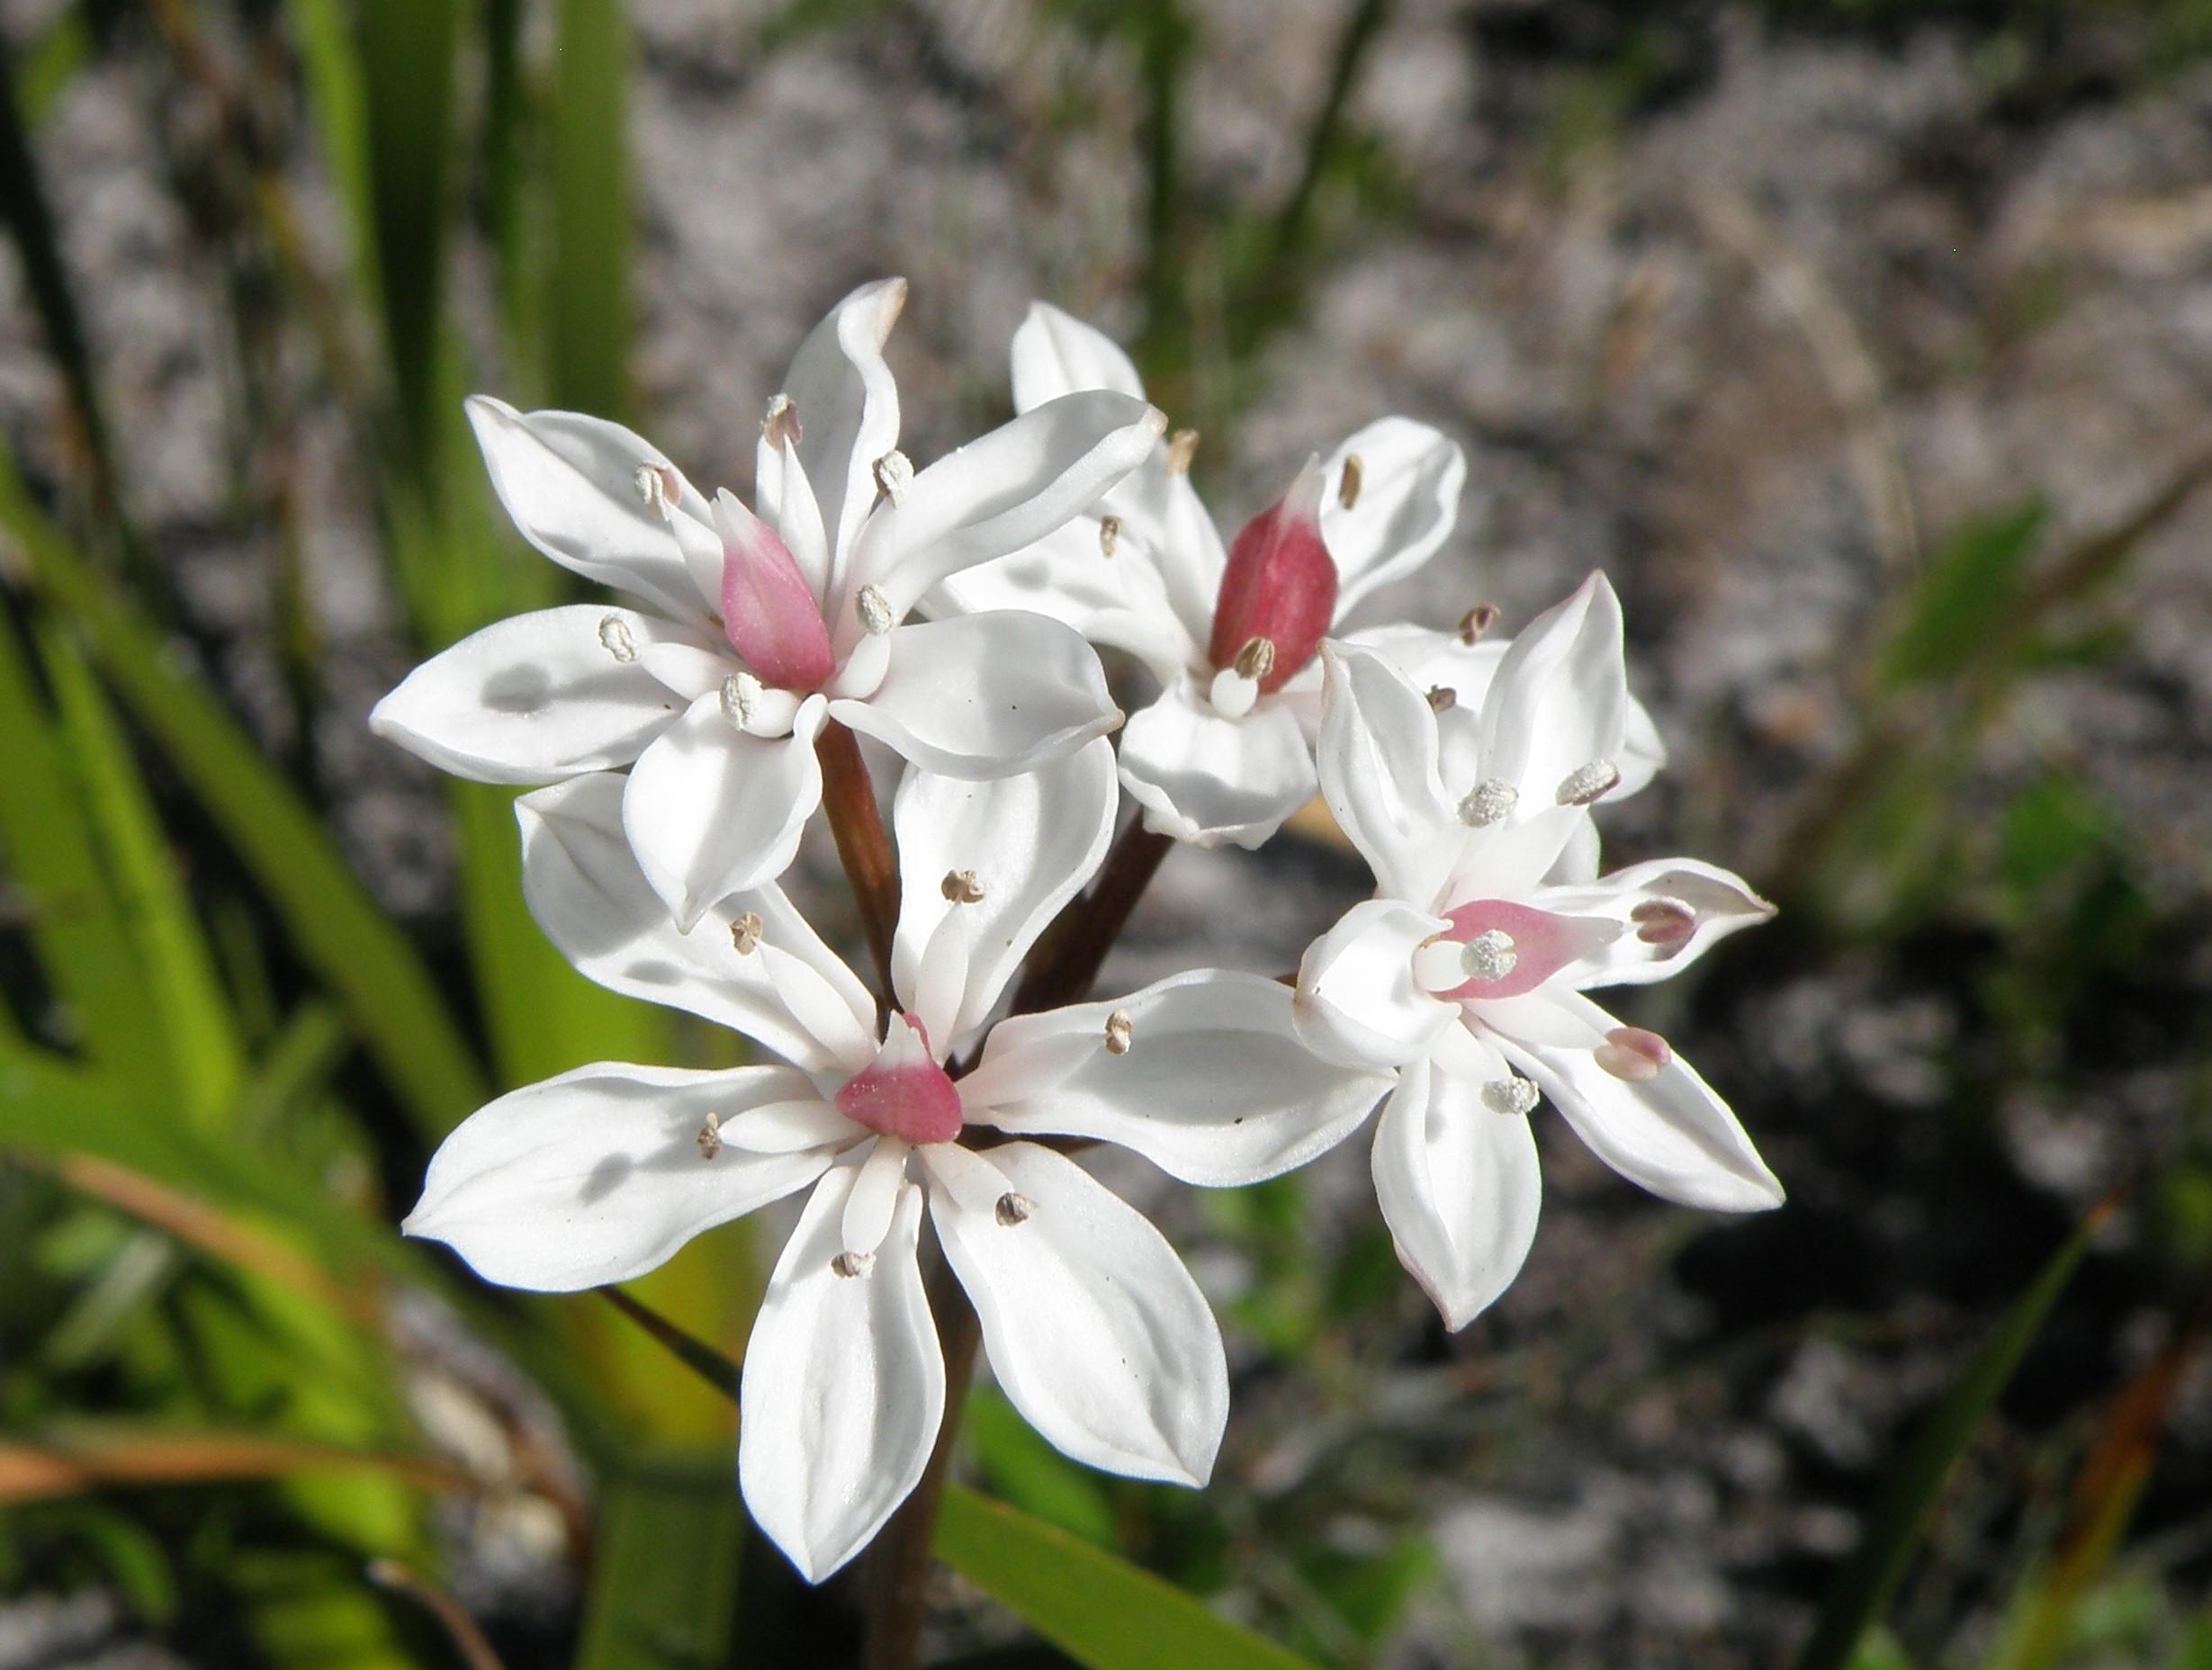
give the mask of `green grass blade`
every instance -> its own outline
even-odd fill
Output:
[[[178,1107],[195,1126],[218,1125],[228,1116],[243,1075],[242,1053],[211,954],[147,789],[116,721],[81,651],[58,631],[41,633],[44,660],[61,723],[61,736],[77,768],[90,819],[152,1001],[147,1011],[124,1016],[124,1023],[158,1033],[175,1076],[172,1087]]]
[[[1857,1547],[1840,1567],[1823,1603],[1812,1634],[1796,1662],[1797,1670],[1845,1670],[1866,1631],[1879,1621],[1919,1543],[1927,1520],[1956,1462],[2008,1383],[2087,1250],[2092,1235],[2112,1208],[2109,1201],[2091,1213],[2011,1305],[1949,1391],[1913,1433],[1878,1495]]]
[[[560,40],[552,135],[552,199],[553,260],[547,313],[547,389],[554,405],[618,419],[627,415],[629,398],[631,198],[625,101],[631,56],[630,33],[622,0],[560,0]]]
[[[382,291],[376,238],[375,211],[368,149],[368,120],[361,57],[335,0],[290,0],[291,37],[297,44],[310,112],[328,174],[335,184],[347,216],[355,281],[362,294],[376,305]]]
[[[225,833],[278,912],[300,953],[345,1005],[383,1074],[428,1136],[436,1137],[490,1097],[482,1071],[410,943],[364,890],[312,814],[209,690],[173,669],[158,634],[130,606],[114,597],[27,497],[5,460],[0,460],[0,525],[18,540],[44,593],[80,628],[112,687]]]
[[[604,1488],[600,1507],[600,1537],[574,1670],[718,1670],[733,1662],[739,1562],[746,1522],[736,1488],[733,1456],[719,1451],[698,1457],[659,1459],[629,1464]]]

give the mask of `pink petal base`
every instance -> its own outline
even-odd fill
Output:
[[[848,1118],[871,1130],[915,1145],[949,1142],[960,1135],[964,1122],[958,1090],[932,1055],[922,1021],[911,1013],[893,1016],[877,1059],[837,1091],[834,1101]]]
[[[1435,995],[1449,1000],[1511,998],[1533,991],[1568,964],[1587,954],[1592,947],[1582,929],[1587,920],[1569,918],[1507,901],[1480,900],[1461,904],[1446,915],[1452,927],[1442,938],[1462,945],[1492,929],[1503,931],[1512,941],[1516,961],[1507,973],[1496,980],[1473,980]]]

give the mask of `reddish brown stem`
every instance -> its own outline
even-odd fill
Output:
[[[867,768],[855,735],[833,721],[824,727],[815,744],[824,779],[823,798],[841,860],[850,884],[874,964],[880,994],[887,1005],[894,1002],[891,976],[891,947],[899,910],[899,876]]]
[[[1173,838],[1146,830],[1140,815],[1125,828],[1102,865],[1098,881],[1091,892],[1070,906],[1054,923],[1017,990],[1012,1011],[1031,1012],[1078,1001],[1088,992],[1107,955],[1173,843]]]

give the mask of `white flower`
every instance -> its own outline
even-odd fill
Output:
[[[969,570],[940,588],[932,606],[952,610],[1023,608],[1048,615],[1145,660],[1164,687],[1158,700],[1132,715],[1121,740],[1121,779],[1144,809],[1146,827],[1195,844],[1258,846],[1315,792],[1312,741],[1321,679],[1315,651],[1336,620],[1376,588],[1410,574],[1435,552],[1451,531],[1466,469],[1461,449],[1429,426],[1394,416],[1367,426],[1303,471],[1282,500],[1254,518],[1226,549],[1187,477],[1191,436],[1154,446],[1146,462],[1080,516],[1022,552]],[[1036,303],[1012,341],[1015,408],[1030,411],[1078,390],[1109,390],[1141,399],[1141,384],[1126,354],[1101,333],[1048,304]]]
[[[1044,404],[917,473],[898,451],[898,395],[880,350],[904,300],[904,280],[857,289],[803,343],[761,427],[756,480],[759,516],[724,490],[710,504],[659,451],[621,426],[566,412],[526,413],[480,395],[467,408],[499,497],[525,536],[557,563],[642,599],[648,610],[581,604],[521,615],[489,626],[426,662],[376,707],[372,726],[442,768],[482,781],[538,785],[634,761],[625,796],[625,825],[652,885],[685,927],[724,895],[771,880],[787,867],[822,790],[814,739],[833,719],[944,775],[993,777],[1062,756],[1119,723],[1093,651],[1069,627],[1030,614],[901,624],[922,594],[950,573],[1025,545],[1054,530],[1146,455],[1164,420],[1138,399],[1097,391]]]
[[[1186,973],[1126,997],[999,1021],[965,1077],[943,1066],[980,1028],[1035,938],[1101,862],[1117,803],[1110,746],[1102,739],[1037,773],[980,783],[909,771],[895,805],[904,901],[895,944],[896,1010],[880,1026],[868,992],[771,884],[721,900],[689,935],[678,933],[627,849],[616,778],[587,775],[521,799],[526,893],[541,925],[585,974],[612,989],[684,1009],[748,1033],[790,1064],[704,1073],[600,1064],[502,1097],[465,1121],[437,1152],[408,1232],[446,1241],[490,1280],[544,1291],[625,1281],[658,1264],[692,1235],[811,1184],[814,1190],[772,1277],[745,1356],[739,1474],[754,1517],[811,1580],[833,1572],[868,1541],[920,1477],[941,1422],[944,1368],[916,1260],[923,1211],[981,1319],[984,1345],[1002,1387],[1037,1429],[1077,1460],[1137,1477],[1200,1484],[1209,1474],[1227,1415],[1221,1340],[1202,1297],[1169,1244],[1144,1218],[1054,1149],[1021,1139],[969,1145],[977,1130],[1112,1141],[1191,1183],[1231,1186],[1277,1174],[1338,1142],[1389,1087],[1387,1074],[1318,1064],[1298,1039],[1288,988],[1254,975]]]
[[[1319,1054],[1342,1063],[1402,1070],[1376,1128],[1372,1162],[1378,1197],[1403,1261],[1457,1329],[1496,1298],[1517,1274],[1533,1236],[1541,1194],[1535,1146],[1526,1118],[1542,1091],[1591,1149],[1620,1173],[1666,1199],[1716,1210],[1751,1210],[1779,1205],[1783,1192],[1728,1108],[1658,1035],[1623,1025],[1582,993],[1590,987],[1654,981],[1676,973],[1723,935],[1767,918],[1772,910],[1732,874],[1686,857],[1641,864],[1583,885],[1547,883],[1597,802],[1620,792],[1629,724],[1618,600],[1598,576],[1530,626],[1498,660],[1450,780],[1441,777],[1438,717],[1422,691],[1376,650],[1330,645],[1318,774],[1327,803],[1377,876],[1379,891],[1308,948],[1299,974],[1296,1012],[1301,1033]]]

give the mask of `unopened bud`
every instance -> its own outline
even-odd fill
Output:
[[[878,489],[891,503],[895,508],[903,505],[914,479],[914,471],[911,462],[899,450],[894,449],[875,461],[872,472]]]
[[[1590,761],[1578,768],[1560,781],[1556,793],[1557,803],[1561,805],[1587,805],[1601,798],[1621,781],[1621,772],[1612,760],[1601,759]]]
[[[1107,515],[1100,518],[1099,540],[1102,555],[1110,559],[1114,556],[1122,525],[1119,516]]]
[[[803,440],[803,429],[797,408],[787,393],[778,392],[768,401],[762,423],[762,433],[769,444],[779,451],[787,446],[795,447]]]
[[[1632,1083],[1650,1082],[1672,1061],[1671,1048],[1661,1037],[1641,1028],[1622,1027],[1606,1033],[1606,1041],[1593,1052],[1596,1065],[1615,1078]]]
[[[864,630],[871,636],[881,636],[890,632],[895,623],[889,603],[882,591],[872,584],[860,588],[856,599],[856,610]]]
[[[634,662],[637,654],[634,637],[628,624],[620,616],[609,614],[598,623],[598,636],[602,646],[617,663],[626,664]]]
[[[1468,610],[1459,623],[1458,634],[1463,643],[1472,646],[1499,620],[1502,612],[1497,604],[1480,603]]]
[[[1128,1053],[1133,1044],[1133,1022],[1126,1010],[1117,1009],[1109,1015],[1104,1025],[1105,1047],[1109,1054],[1119,1056]]]
[[[1166,467],[1170,474],[1182,475],[1188,473],[1200,441],[1199,432],[1191,428],[1182,428],[1174,432],[1167,443]]]
[[[1353,508],[1361,493],[1363,473],[1362,462],[1357,453],[1346,455],[1343,467],[1338,493],[1340,506],[1346,510]]]
[[[741,956],[749,956],[760,946],[763,936],[764,925],[760,917],[755,912],[749,911],[737,917],[731,924],[731,937],[734,950]]]
[[[957,904],[970,904],[979,902],[985,898],[985,891],[973,869],[962,869],[947,872],[940,884],[940,892],[945,901]]]
[[[999,1197],[994,1207],[994,1219],[1001,1227],[1013,1227],[1027,1222],[1035,1211],[1035,1203],[1019,1192],[1010,1191]]]

